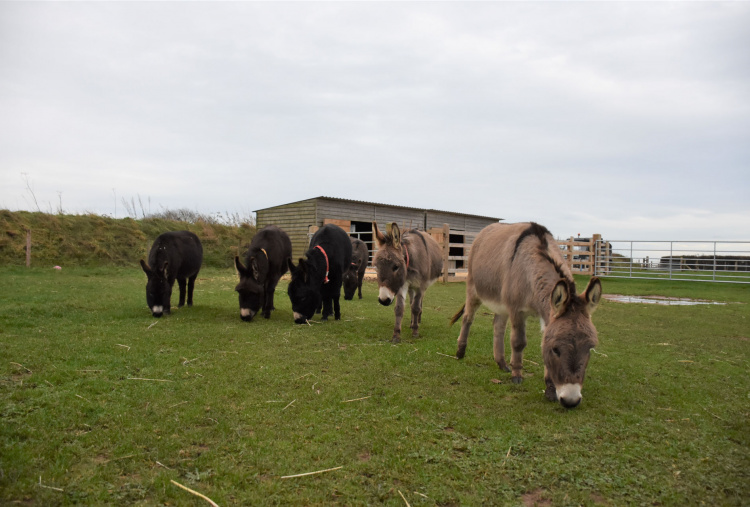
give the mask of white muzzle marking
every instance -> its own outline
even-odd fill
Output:
[[[379,299],[382,300],[393,300],[395,296],[395,294],[389,289],[385,286],[381,286],[379,289]]]
[[[161,313],[163,313],[163,306],[157,305],[152,308],[152,313],[156,314]]]
[[[303,319],[306,319],[303,315],[297,312],[293,312],[294,319],[295,321]]]
[[[242,317],[244,318],[253,316],[253,312],[249,309],[245,308],[241,308],[240,310],[241,316]]]
[[[582,384],[565,384],[556,389],[557,395],[559,400],[565,400],[568,405],[572,405],[576,404],[580,401],[582,397],[581,392]]]

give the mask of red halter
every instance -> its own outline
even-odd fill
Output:
[[[329,282],[328,273],[329,275],[329,262],[328,257],[325,251],[320,245],[316,245],[315,248],[320,250],[323,254],[325,258],[326,262],[326,270],[324,280],[324,284]]]

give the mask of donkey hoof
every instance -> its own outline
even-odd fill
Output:
[[[419,332],[417,331],[413,331],[412,333],[412,337],[414,338],[418,338],[419,336]]]
[[[397,344],[401,342],[400,336],[393,335],[391,342],[394,344]]]
[[[466,348],[464,347],[459,347],[456,353],[456,357],[459,359],[463,359],[465,355]]]
[[[523,381],[523,377],[519,376],[513,376],[512,379],[512,383],[515,384],[521,384]]]

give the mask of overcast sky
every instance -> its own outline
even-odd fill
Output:
[[[547,226],[558,237],[599,233],[610,239],[750,239],[750,2],[629,3],[384,2],[262,2],[55,3],[1,2],[0,7],[0,208],[126,215],[122,199],[141,201],[152,210],[187,208],[203,213],[250,214],[254,210],[318,196],[327,196],[500,217],[512,222],[534,220]]]

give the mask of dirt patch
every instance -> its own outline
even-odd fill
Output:
[[[544,498],[545,491],[541,489],[538,489],[533,491],[525,493],[521,498],[522,504],[526,507],[541,507],[553,505],[550,499]]]

